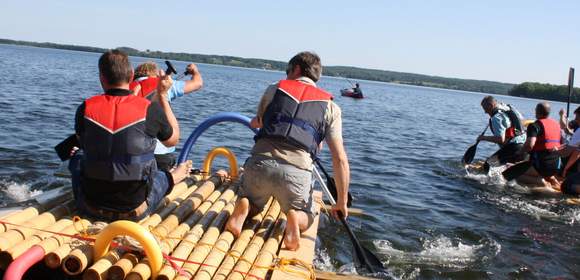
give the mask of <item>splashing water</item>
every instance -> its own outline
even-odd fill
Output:
[[[441,236],[424,241],[423,250],[419,252],[407,252],[395,249],[389,241],[385,240],[375,241],[375,244],[381,253],[387,255],[389,259],[389,263],[406,264],[416,264],[449,268],[454,269],[464,269],[476,264],[483,263],[496,256],[501,251],[501,245],[493,240],[484,240],[479,244],[469,245],[464,243],[460,240],[453,240],[445,236]]]
[[[20,202],[25,201],[43,193],[43,190],[31,190],[31,186],[28,184],[17,183],[12,181],[0,180],[0,189],[4,192],[6,196],[15,201]]]

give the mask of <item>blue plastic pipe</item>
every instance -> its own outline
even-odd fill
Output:
[[[250,118],[239,113],[233,112],[223,112],[214,115],[210,117],[197,126],[195,130],[191,133],[184,145],[178,159],[178,164],[186,161],[189,154],[193,146],[197,140],[207,129],[216,124],[223,122],[235,122],[240,123],[246,126],[256,133],[259,131],[257,129],[251,128],[250,123],[251,119]]]

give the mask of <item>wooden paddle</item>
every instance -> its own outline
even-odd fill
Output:
[[[475,156],[477,149],[477,145],[478,145],[480,141],[478,139],[475,144],[469,147],[465,153],[462,159],[462,163],[465,165],[470,164],[473,160]],[[489,124],[488,124],[480,135],[481,136],[483,136],[489,127]]]

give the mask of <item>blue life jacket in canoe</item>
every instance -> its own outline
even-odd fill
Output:
[[[324,117],[328,106],[328,102],[332,100],[332,95],[314,86],[303,83],[296,80],[281,80],[271,102],[266,109],[263,116],[263,125],[259,132],[255,138],[256,141],[262,138],[277,139],[282,139],[314,155],[318,153],[319,144],[323,141],[325,133],[325,121]]]
[[[135,91],[135,89],[138,85],[140,86],[139,90],[134,93],[138,96],[146,98],[150,100],[156,92],[159,79],[158,77],[145,77],[143,78],[139,78],[130,83],[129,88],[130,90]]]
[[[560,130],[560,126],[558,122],[550,118],[543,118],[545,119],[540,119],[534,122],[543,128],[543,134],[537,137],[535,144],[532,149],[532,152],[549,151],[560,146],[561,137]]]
[[[145,180],[157,168],[153,153],[156,145],[156,140],[145,133],[145,122],[148,108],[151,102],[144,98],[132,95],[118,96],[103,94],[89,98],[85,101],[84,130],[80,140],[84,151],[84,161],[83,176],[89,178],[110,181],[136,181]]]

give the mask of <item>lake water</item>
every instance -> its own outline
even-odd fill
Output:
[[[339,90],[350,85],[343,79],[323,77],[318,85],[335,94],[343,113],[344,138],[352,173],[351,191],[355,198],[354,206],[364,210],[365,215],[348,218],[355,232],[366,246],[377,254],[395,278],[408,279],[580,279],[580,207],[567,205],[562,197],[550,198],[531,195],[523,187],[506,184],[496,177],[468,175],[459,162],[463,154],[487,124],[487,119],[479,105],[482,94],[363,81],[359,81],[366,97],[362,101],[339,96]],[[69,184],[67,180],[55,178],[52,173],[61,165],[52,148],[73,131],[73,120],[76,107],[86,98],[101,92],[97,67],[98,54],[16,46],[0,45],[0,200],[3,206],[21,201],[55,187]],[[177,100],[173,105],[182,130],[182,142],[201,121],[218,112],[231,111],[253,116],[263,90],[271,83],[283,78],[283,73],[279,72],[205,65],[199,65],[204,81],[204,90]],[[323,217],[319,230],[316,265],[318,269],[333,271],[352,271],[351,244],[340,224]],[[237,123],[215,125],[199,139],[190,157],[199,164],[211,148],[223,145],[233,150],[241,163],[247,157],[253,143],[251,131]],[[537,100],[500,96],[499,100],[513,104],[526,116],[531,119]],[[488,143],[481,143],[477,152],[480,158],[490,155],[497,148]],[[326,149],[322,156],[324,162],[330,167],[329,154]],[[566,107],[561,103],[553,103],[554,111]],[[226,167],[226,161],[218,158],[216,165]],[[140,58],[131,58],[134,65],[146,60]],[[175,63],[178,69],[184,69],[187,63]]]

